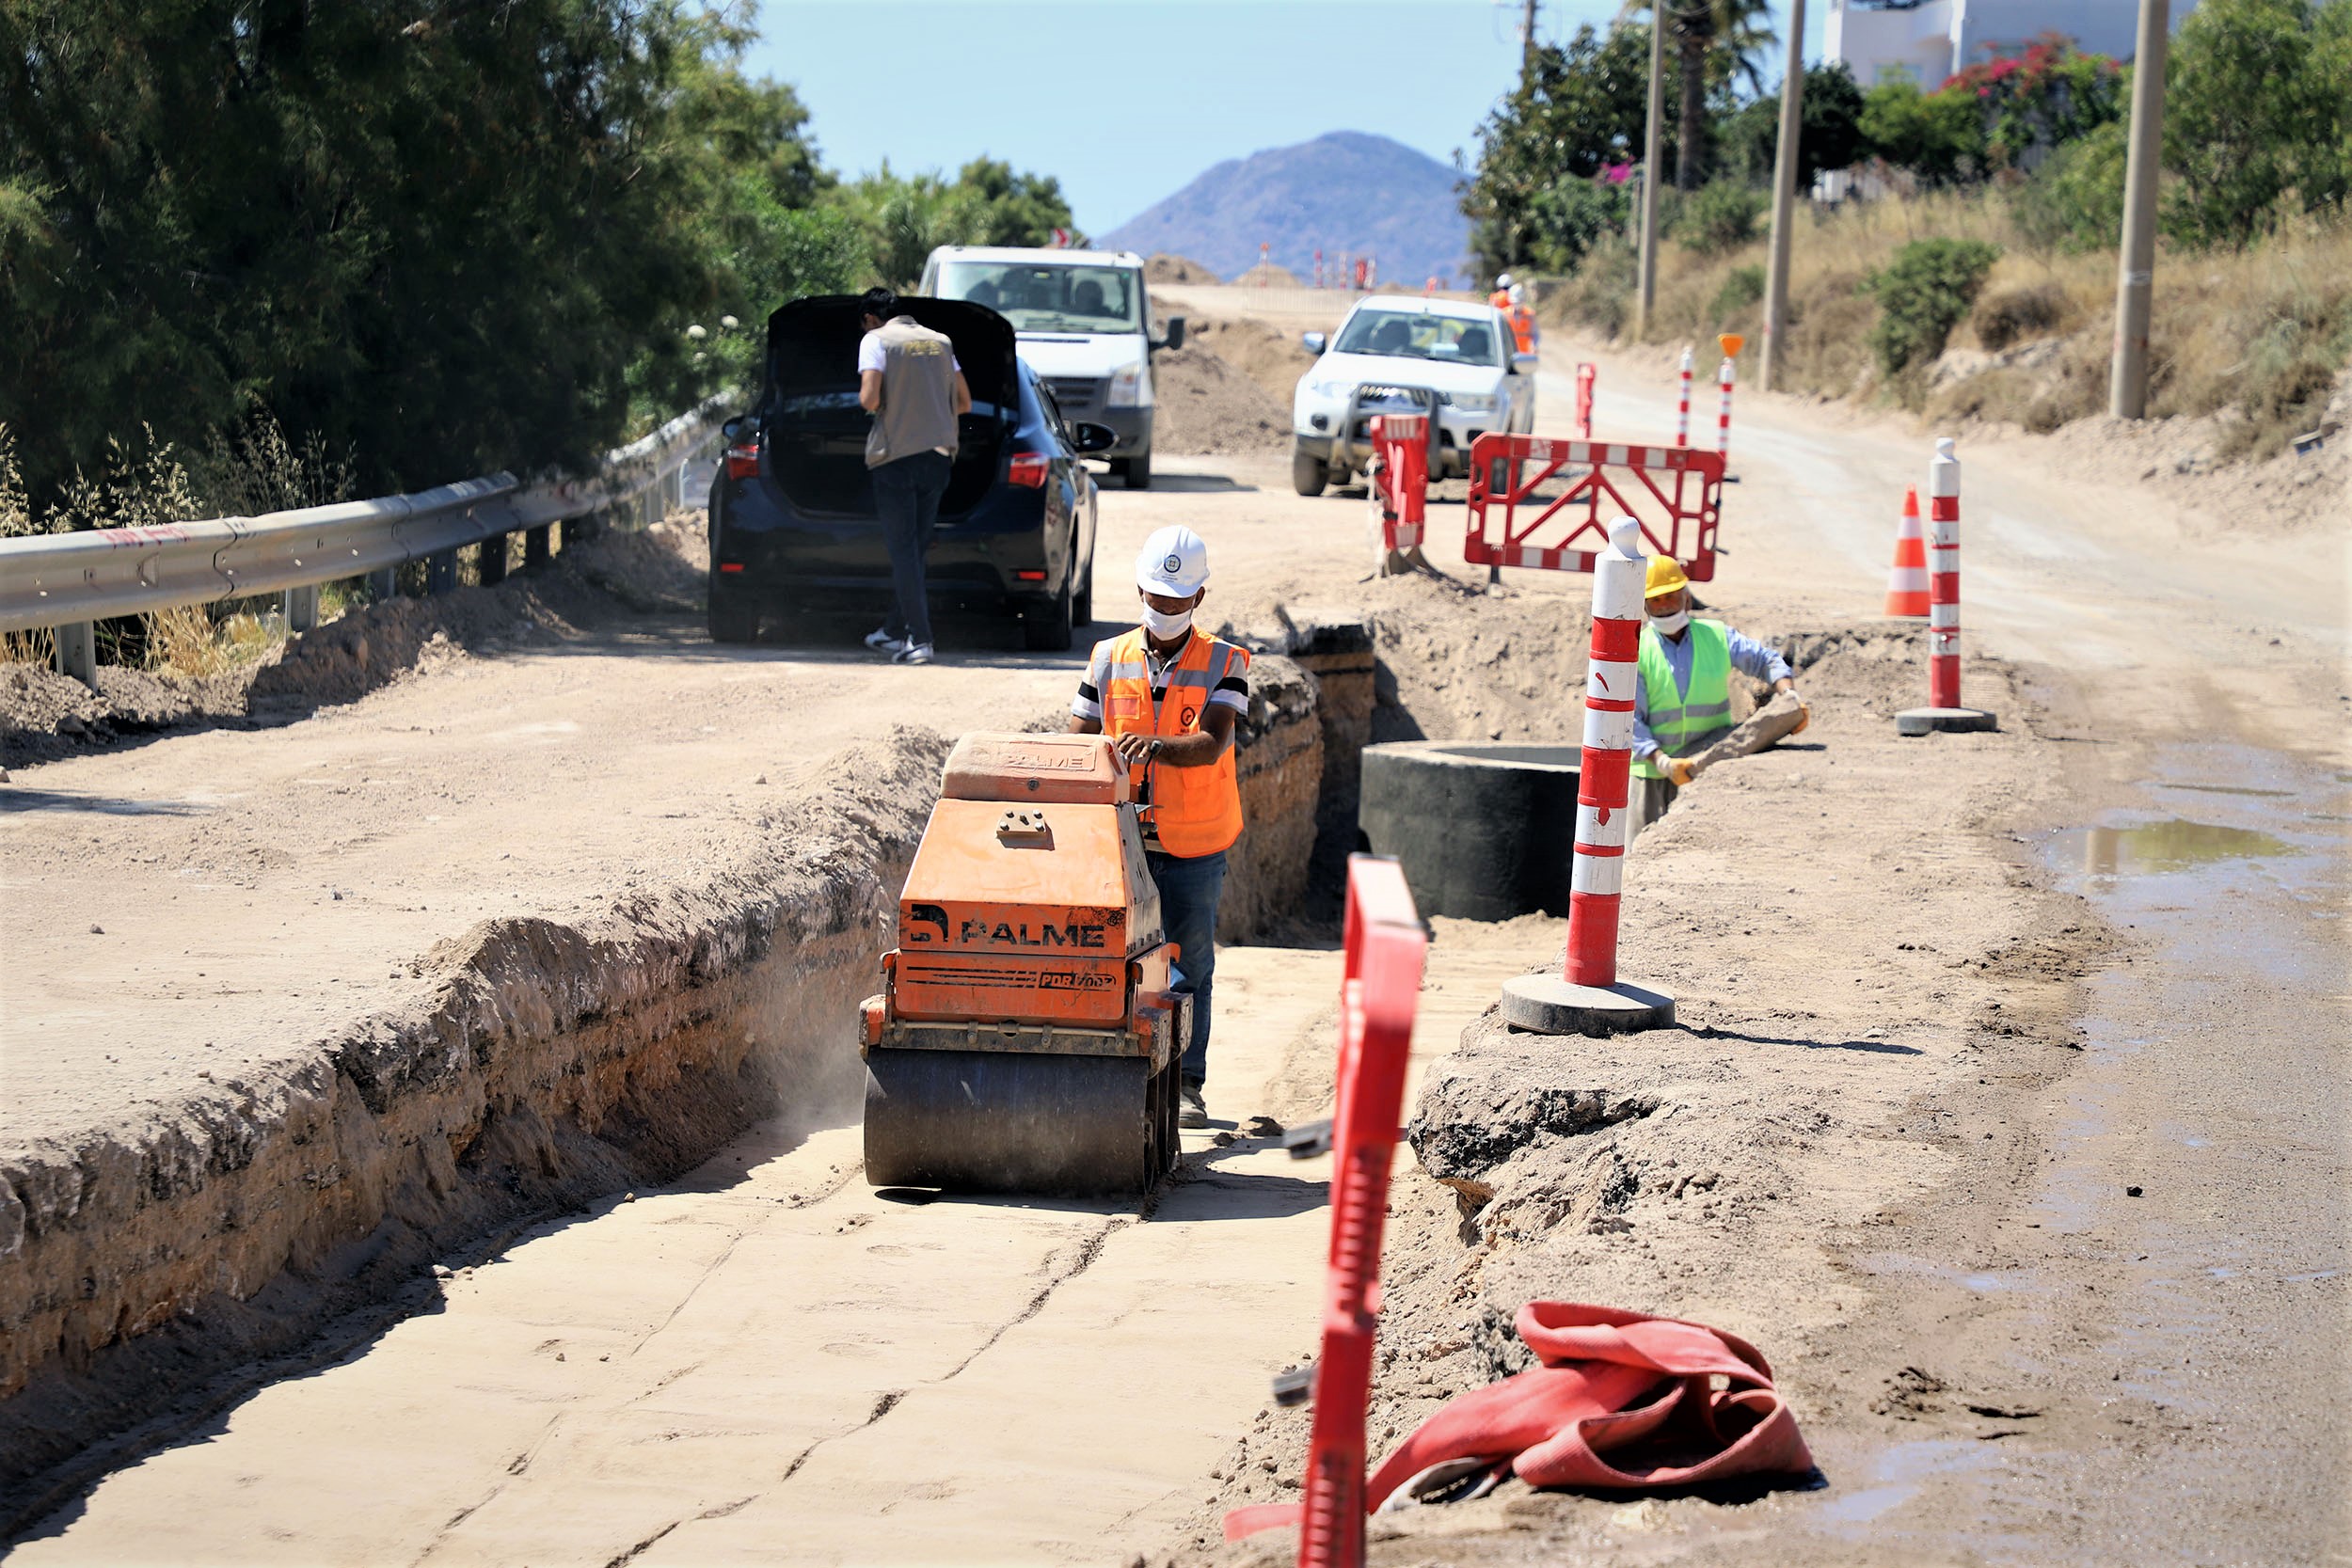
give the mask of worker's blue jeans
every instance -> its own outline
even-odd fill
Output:
[[[1205,1082],[1207,1048],[1211,1031],[1211,996],[1215,964],[1215,935],[1217,911],[1227,866],[1227,851],[1196,857],[1182,857],[1160,851],[1148,851],[1147,862],[1160,895],[1166,939],[1180,945],[1179,976],[1171,990],[1194,997],[1191,1033],[1182,1056],[1181,1076],[1184,1083],[1197,1085]]]

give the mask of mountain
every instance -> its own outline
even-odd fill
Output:
[[[1308,280],[1318,246],[1334,269],[1343,255],[1375,257],[1380,284],[1415,289],[1434,271],[1451,280],[1468,275],[1468,222],[1456,209],[1455,169],[1387,137],[1356,132],[1334,132],[1307,142],[1217,164],[1180,191],[1095,241],[1101,245],[1144,253],[1166,251],[1191,258],[1231,279],[1259,261],[1263,243],[1270,260]]]

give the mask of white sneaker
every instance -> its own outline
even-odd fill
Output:
[[[866,647],[876,651],[896,655],[909,645],[906,638],[891,634],[886,627],[879,627],[865,637],[864,642]]]
[[[911,665],[923,665],[932,662],[934,655],[933,646],[930,643],[902,644],[893,655],[893,663]]]

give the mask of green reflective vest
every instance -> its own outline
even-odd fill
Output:
[[[1678,691],[1665,647],[1654,628],[1645,624],[1640,637],[1639,673],[1650,735],[1664,754],[1678,758],[1692,754],[1731,729],[1729,681],[1731,668],[1726,627],[1722,622],[1693,617],[1685,631],[1692,646],[1689,690]],[[1649,758],[1636,758],[1631,768],[1637,776],[1655,780],[1665,775]]]

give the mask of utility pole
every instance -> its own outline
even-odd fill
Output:
[[[1652,0],[1650,48],[1641,202],[1637,302],[1634,331],[1637,341],[1645,336],[1654,307],[1658,229],[1657,201],[1661,153],[1662,73],[1665,0]]]
[[[1536,42],[1536,23],[1538,0],[1525,0],[1522,24],[1522,66],[1523,75],[1532,68]]]
[[[2169,0],[2140,0],[2129,136],[2129,149],[2110,389],[2110,414],[2119,419],[2138,420],[2145,417],[2162,110],[2169,40]]]
[[[1791,0],[1788,23],[1787,68],[1780,106],[1759,386],[1762,390],[1774,390],[1777,366],[1787,318],[1794,186],[1799,164],[1804,72],[1803,55],[1805,0]]]

